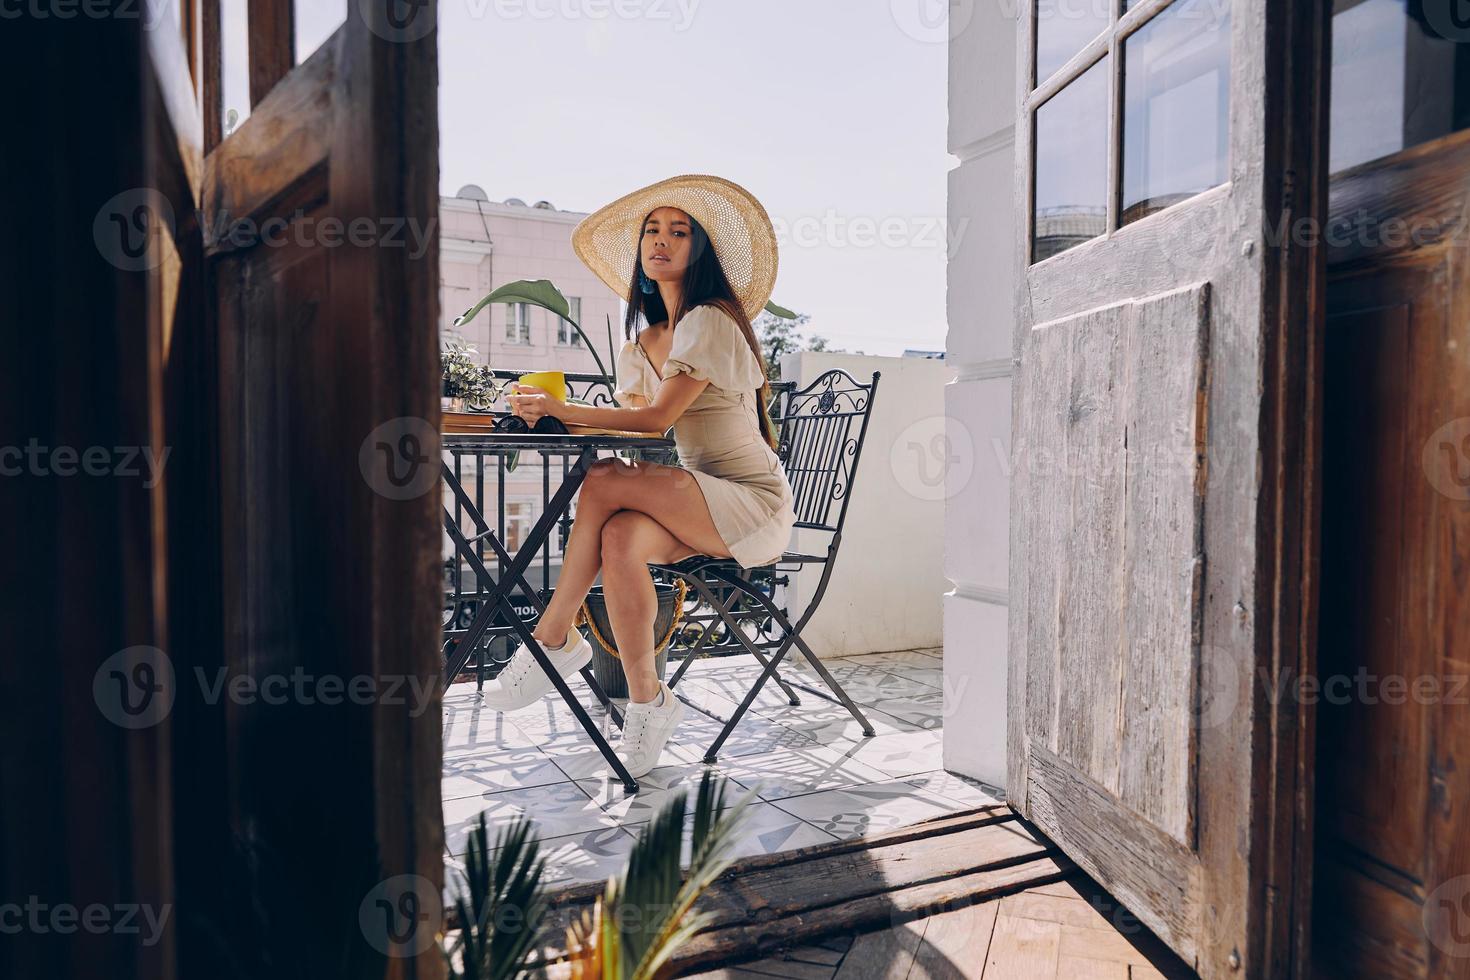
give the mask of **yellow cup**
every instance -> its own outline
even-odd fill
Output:
[[[563,371],[543,371],[522,375],[517,379],[520,384],[529,385],[541,388],[559,400],[564,402],[568,396],[569,392]]]

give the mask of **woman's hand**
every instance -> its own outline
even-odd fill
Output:
[[[507,397],[513,414],[519,416],[529,424],[534,426],[543,416],[562,417],[566,409],[565,403],[557,399],[544,389],[534,386],[514,382],[513,387],[514,393]]]

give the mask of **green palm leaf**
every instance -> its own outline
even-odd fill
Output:
[[[494,849],[490,848],[486,816],[482,813],[470,835],[463,883],[454,902],[462,928],[457,942],[446,950],[450,975],[458,980],[510,980],[523,974],[546,907],[541,880],[545,865],[538,840],[531,835],[531,823],[520,817],[497,835]]]
[[[766,311],[781,319],[790,320],[795,320],[799,318],[799,314],[778,305],[773,302],[768,302],[765,307]]]
[[[686,875],[681,870],[682,833],[687,809],[687,793],[676,792],[639,835],[622,878],[611,881],[603,903],[616,932],[616,949],[603,946],[603,980],[623,980],[651,980],[680,946],[708,924],[708,915],[691,911],[697,899],[728,866],[745,825],[753,792],[726,808],[726,780],[706,770],[696,798],[690,866]]]

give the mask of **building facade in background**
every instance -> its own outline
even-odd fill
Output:
[[[528,205],[515,197],[503,203],[492,202],[481,188],[469,184],[455,195],[440,198],[441,339],[456,339],[474,347],[477,360],[494,368],[520,371],[561,370],[571,373],[600,373],[596,362],[584,342],[563,318],[528,304],[492,304],[471,322],[456,329],[453,321],[494,289],[519,280],[549,279],[568,299],[572,314],[589,334],[608,372],[615,369],[608,342],[608,324],[611,319],[613,352],[622,343],[621,302],[576,256],[571,246],[571,232],[586,214],[556,209],[549,201]],[[523,453],[514,469],[505,473],[505,544],[514,553],[543,510],[544,466],[539,454]],[[462,480],[471,496],[487,502],[487,518],[494,519],[500,475],[489,461],[482,474],[464,473]],[[553,584],[560,570],[562,536],[552,533],[548,558],[550,580]],[[461,571],[465,589],[473,590],[473,579],[465,565]],[[539,563],[529,576],[534,584],[541,580]]]
[[[554,370],[596,373],[596,363],[575,331],[559,317],[533,306],[494,304],[462,328],[454,328],[453,321],[492,290],[518,280],[548,279],[567,296],[572,312],[590,336],[609,371],[607,325],[611,318],[615,349],[622,341],[621,302],[576,256],[571,245],[571,232],[586,214],[558,210],[547,200],[529,206],[515,197],[503,203],[492,202],[481,188],[469,184],[452,197],[441,197],[441,337],[456,338],[474,346],[481,361],[497,369]]]

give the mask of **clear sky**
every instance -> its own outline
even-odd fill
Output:
[[[662,177],[694,172],[720,174],[750,189],[768,209],[783,240],[775,302],[813,317],[806,330],[849,350],[898,355],[904,348],[943,349],[945,338],[945,192],[950,159],[945,150],[947,53],[942,23],[937,31],[922,18],[943,15],[944,0],[440,0],[441,189],[451,195],[468,182],[481,185],[492,199],[548,200],[560,209],[588,211]]]

